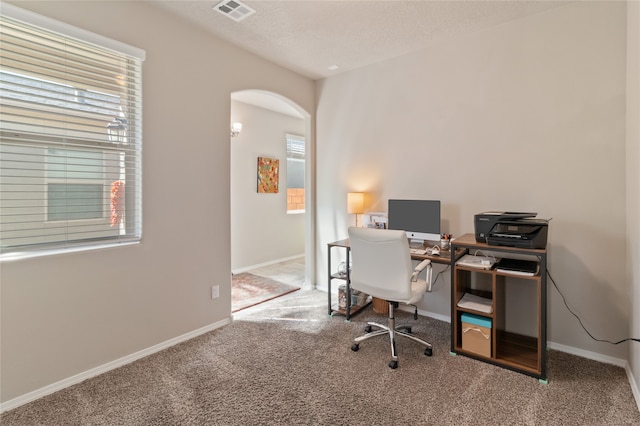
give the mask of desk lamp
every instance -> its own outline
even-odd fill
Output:
[[[348,192],[347,202],[348,214],[356,214],[356,227],[358,227],[358,214],[364,214],[364,193],[360,192]]]

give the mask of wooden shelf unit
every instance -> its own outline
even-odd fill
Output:
[[[451,261],[451,310],[452,314],[451,327],[451,352],[467,356],[497,365],[535,377],[544,383],[547,379],[546,362],[546,346],[547,342],[546,321],[546,249],[528,249],[500,246],[493,246],[476,242],[474,234],[466,234],[455,239],[451,243],[456,255]],[[492,269],[488,270],[458,265],[457,260],[465,253],[475,254],[479,250],[483,254],[490,254],[498,258],[522,258],[538,261],[538,274],[531,276],[519,275]],[[507,316],[507,292],[517,284],[527,290],[527,294],[535,292],[536,297],[529,300],[536,305],[529,310],[535,313],[535,318],[530,318],[529,328],[537,330],[535,336],[520,334],[512,332]],[[464,312],[490,319],[492,323],[491,334],[491,353],[489,357],[464,349],[462,343],[463,330],[461,317]],[[492,312],[488,313],[459,307],[458,303],[465,293],[471,293],[491,300]]]

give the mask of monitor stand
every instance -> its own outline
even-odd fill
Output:
[[[425,241],[421,239],[410,239],[409,244],[410,248],[422,249],[424,246]]]

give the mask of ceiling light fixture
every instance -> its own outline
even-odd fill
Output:
[[[337,70],[340,67],[337,65],[332,65],[327,68],[331,71]]]
[[[212,8],[222,14],[237,22],[239,22],[256,12],[255,10],[237,0],[224,0]]]

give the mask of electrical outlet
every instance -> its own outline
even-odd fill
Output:
[[[214,299],[218,298],[219,296],[219,286],[217,285],[215,285],[211,287],[211,298]]]

